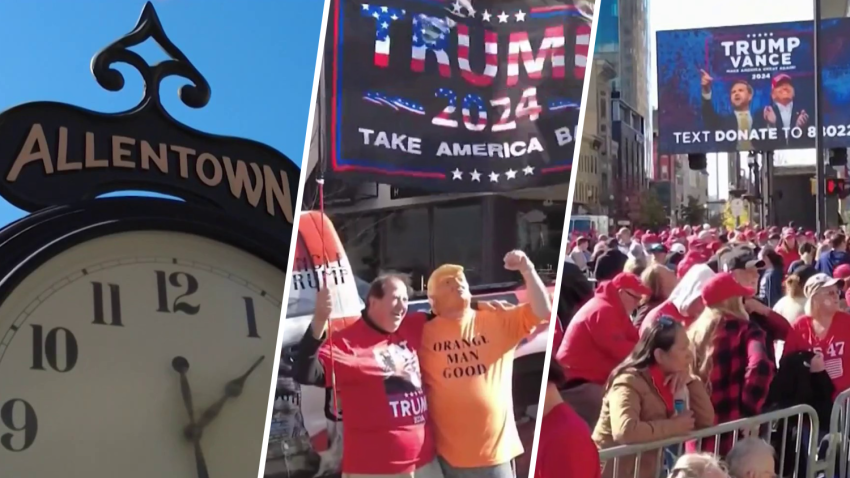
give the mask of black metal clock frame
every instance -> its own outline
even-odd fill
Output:
[[[16,106],[0,114],[0,197],[31,213],[24,218],[0,229],[0,303],[4,300],[24,278],[53,257],[79,244],[103,236],[133,231],[168,231],[192,234],[227,244],[254,255],[283,272],[287,271],[295,201],[300,173],[294,163],[270,146],[246,139],[217,136],[197,131],[175,120],[163,107],[159,96],[162,79],[177,75],[191,82],[178,90],[181,101],[191,108],[203,108],[212,97],[209,83],[181,50],[169,40],[151,3],[147,2],[134,30],[96,54],[91,63],[91,70],[98,83],[107,90],[120,91],[124,86],[124,76],[112,65],[125,62],[139,71],[145,83],[144,95],[139,104],[128,112],[105,114],[62,103],[36,102]],[[63,143],[53,132],[65,127],[65,162],[73,154],[80,158],[89,152],[89,144],[71,139],[68,131],[75,127],[82,132],[94,132],[100,137],[135,136],[155,144],[178,144],[220,158],[218,176],[222,178],[221,162],[245,160],[248,184],[259,184],[270,178],[256,172],[274,171],[274,178],[288,177],[290,209],[272,200],[263,201],[262,193],[269,194],[269,189],[261,187],[260,199],[249,200],[247,190],[237,196],[225,180],[215,188],[204,182],[199,166],[198,177],[190,177],[178,168],[176,158],[172,155],[173,174],[159,174],[151,168],[144,170],[138,166],[140,152],[128,153],[137,164],[136,168],[103,166],[89,169],[88,159],[75,170],[57,170],[47,174],[48,159],[30,161],[10,180],[25,138],[32,134],[33,125],[39,125],[51,151]],[[130,48],[149,39],[155,40],[171,58],[151,66]],[[105,192],[140,189],[177,196],[186,202],[146,197],[96,198]],[[108,143],[96,145],[103,151],[115,151]]]
[[[147,231],[161,231],[191,234],[226,244],[251,254],[284,272],[288,264],[288,249],[281,249],[277,238],[260,229],[244,223],[221,211],[166,199],[123,197],[91,200],[68,206],[59,206],[43,210],[15,222],[0,230],[0,304],[4,301],[27,276],[54,257],[78,245],[99,238],[120,233]]]

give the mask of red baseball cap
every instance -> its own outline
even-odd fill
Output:
[[[732,274],[727,272],[723,272],[715,275],[704,284],[701,295],[706,306],[714,305],[734,297],[752,297],[755,293],[754,289],[744,286],[737,282]]]
[[[652,291],[645,285],[642,282],[638,276],[632,273],[622,272],[614,277],[611,281],[611,283],[617,290],[627,290],[638,294],[642,296],[647,296],[652,294]]]
[[[657,234],[651,233],[647,233],[642,236],[641,240],[643,244],[647,245],[656,244],[662,242]]]
[[[689,250],[701,251],[705,249],[707,243],[695,236],[691,236],[688,240],[688,246]]]
[[[838,279],[846,279],[850,278],[850,265],[846,264],[841,264],[834,269],[833,274],[833,278]]]
[[[776,88],[780,83],[785,82],[791,82],[791,78],[788,74],[782,73],[778,73],[780,74],[775,75],[772,80],[772,88]]]
[[[680,280],[694,265],[705,263],[708,259],[703,252],[701,252],[694,250],[689,250],[678,264],[676,270],[677,276]]]
[[[722,241],[717,240],[713,240],[715,241],[710,242],[708,246],[708,251],[709,251],[713,254],[715,254],[723,245]]]

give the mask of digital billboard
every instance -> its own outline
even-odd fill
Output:
[[[815,135],[813,22],[789,22],[785,23],[657,32],[659,153],[670,154],[813,148]],[[850,147],[850,23],[850,19],[835,19],[822,22],[823,101],[824,135],[826,147]]]

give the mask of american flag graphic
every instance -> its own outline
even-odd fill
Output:
[[[587,64],[591,31],[591,25],[583,24],[577,27],[576,34],[574,69],[574,76],[578,79],[583,79],[585,76],[585,72]]]
[[[830,378],[834,380],[843,376],[843,361],[840,357],[835,359],[828,359],[824,361],[826,371],[830,377]]]
[[[393,21],[404,18],[406,11],[401,9],[383,6],[375,6],[367,4],[362,4],[361,13],[364,16],[370,16],[376,19],[377,23],[376,34],[376,41],[374,59],[374,65],[381,67],[387,67],[389,63],[390,43],[389,28]]]
[[[464,123],[467,129],[471,131],[482,131],[487,125],[487,114],[484,100],[478,95],[467,94],[464,98],[462,104],[462,114]],[[474,106],[477,111],[478,117],[477,123],[472,123],[471,110]]]
[[[461,71],[462,77],[470,83],[479,87],[485,87],[490,85],[497,74],[499,62],[498,57],[498,37],[497,33],[489,30],[484,31],[484,41],[485,65],[483,73],[479,74],[472,72],[469,61],[469,49],[470,45],[469,28],[467,25],[457,24],[458,51],[458,65]]]
[[[549,111],[559,111],[571,109],[576,109],[581,108],[579,104],[573,101],[565,99],[555,99],[548,102],[548,107]]]
[[[537,101],[537,87],[526,88],[523,93],[519,103],[517,106],[515,116],[519,118],[527,116],[530,121],[536,121],[538,118],[542,110]]]
[[[457,103],[456,96],[457,96],[453,90],[446,88],[440,88],[435,93],[435,97],[448,99],[448,106],[436,116],[432,120],[432,124],[447,127],[456,128],[458,125],[458,121],[451,118],[456,110]]]
[[[563,25],[553,26],[544,29],[544,36],[540,48],[535,57],[527,32],[519,31],[511,33],[509,37],[509,46],[507,68],[507,86],[515,86],[519,80],[520,58],[521,58],[529,78],[541,79],[546,58],[551,54],[552,72],[552,78],[564,78],[565,68],[565,38]],[[586,64],[587,47],[585,43],[584,53],[585,57],[584,64]],[[589,42],[589,26],[588,31],[588,44]]]
[[[396,111],[403,111],[419,115],[425,115],[425,110],[422,105],[411,100],[399,97],[391,97],[382,93],[374,91],[369,91],[364,95],[363,99],[369,102],[382,106],[386,106]]]
[[[413,30],[411,64],[411,70],[418,72],[424,72],[426,56],[429,50],[434,52],[437,60],[440,75],[447,78],[451,77],[451,67],[449,57],[446,50],[449,46],[451,29],[455,25],[452,21],[423,14],[419,14],[413,18]]]
[[[372,92],[367,92],[364,96],[364,100],[371,102],[378,105],[387,106],[395,110],[398,110],[398,107],[392,102],[390,98],[383,94],[378,92],[370,91]]]

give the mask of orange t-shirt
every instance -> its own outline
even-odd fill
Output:
[[[542,321],[535,316],[528,303],[509,310],[501,311],[470,311],[463,319],[448,319],[438,316],[426,323],[418,353],[430,416],[432,420],[438,454],[453,466],[463,468],[492,466],[508,462],[524,451],[515,425],[512,395],[512,374],[515,347]]]

